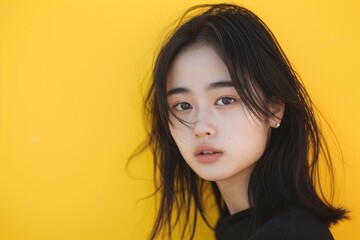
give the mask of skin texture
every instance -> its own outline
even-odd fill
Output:
[[[231,213],[234,213],[249,207],[247,196],[247,190],[248,178],[256,162],[264,152],[271,129],[280,120],[274,119],[269,119],[265,121],[258,119],[251,114],[242,102],[236,90],[231,84],[231,78],[225,64],[217,54],[212,47],[203,44],[190,46],[177,55],[168,73],[167,80],[168,103],[174,113],[180,118],[188,122],[188,126],[180,122],[171,113],[169,126],[171,133],[183,157],[189,166],[202,178],[209,181],[216,181],[222,195]],[[275,106],[269,106],[277,110],[276,115],[281,117],[284,109],[283,105]],[[198,153],[205,150],[216,151],[212,154],[199,156]]]

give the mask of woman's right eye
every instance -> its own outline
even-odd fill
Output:
[[[192,108],[192,106],[188,103],[184,102],[180,102],[182,103],[179,103],[173,106],[174,109],[178,111],[184,111]]]

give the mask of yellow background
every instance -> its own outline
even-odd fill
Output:
[[[151,175],[152,171],[151,159],[146,154],[133,160],[127,173],[124,169],[127,158],[144,137],[141,101],[141,84],[149,70],[153,56],[169,26],[187,7],[205,1],[156,0],[150,1],[90,0],[34,0],[30,1],[10,0],[0,0],[0,239],[8,240],[77,239],[146,239],[155,212],[153,199],[139,200],[150,194],[152,189]],[[359,161],[360,125],[359,71],[360,67],[360,2],[356,0],[305,0],[299,1],[277,0],[246,0],[234,2],[250,8],[262,18],[273,31],[317,104],[333,127],[343,148],[345,177],[341,178],[336,199],[352,211],[352,220],[331,228],[336,239],[360,239],[360,165]],[[201,224],[196,239],[213,239],[211,231]],[[335,166],[341,169],[341,162],[335,160]]]

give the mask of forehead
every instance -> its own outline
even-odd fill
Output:
[[[191,46],[183,50],[177,55],[172,64],[168,72],[166,85],[167,89],[175,87],[196,85],[203,84],[207,85],[212,82],[222,80],[231,80],[230,75],[227,68],[225,64],[216,52],[211,46],[202,44],[203,45],[197,45]]]

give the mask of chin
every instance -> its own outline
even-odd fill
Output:
[[[215,173],[217,174],[201,173],[197,173],[199,177],[207,181],[217,181],[225,179],[229,177],[230,176],[224,176],[223,174]]]

